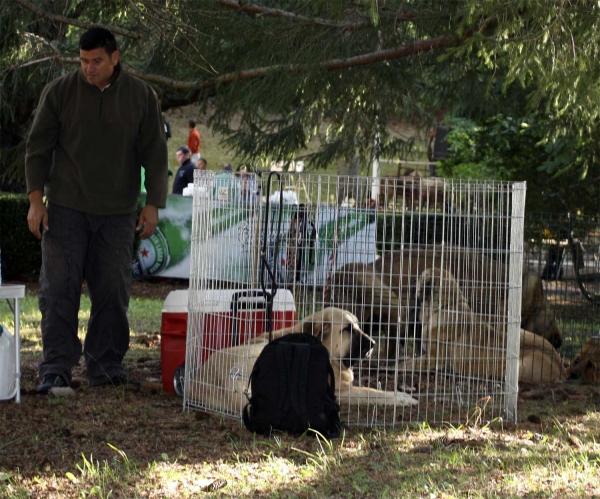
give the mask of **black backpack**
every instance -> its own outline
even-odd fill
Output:
[[[327,350],[317,338],[307,334],[297,333],[287,335],[272,341],[265,346],[256,361],[250,376],[251,396],[243,411],[243,420],[248,430],[270,436],[273,430],[280,430],[295,434],[305,433],[309,428],[318,432],[327,438],[339,437],[341,426],[339,415],[339,407],[335,399],[335,384],[334,375]]]

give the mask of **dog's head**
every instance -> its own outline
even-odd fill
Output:
[[[545,338],[556,348],[560,348],[562,344],[562,336],[555,319],[554,311],[549,305],[545,296],[541,278],[537,273],[527,268],[524,268],[522,278],[522,300],[521,327]]]
[[[600,337],[598,338],[594,338],[584,345],[580,354],[575,357],[571,363],[568,370],[568,379],[580,379],[589,383],[600,383]]]
[[[374,340],[361,330],[357,317],[345,310],[334,307],[327,307],[312,315],[304,318],[299,325],[303,333],[312,335],[319,338],[323,344],[327,348],[332,359],[341,360],[349,368],[361,360],[371,355],[375,344]]]
[[[533,313],[527,317],[522,317],[521,326],[522,328],[532,332],[541,336],[548,340],[555,348],[560,348],[562,345],[562,335],[555,320],[554,311],[547,305],[533,310]]]
[[[428,322],[429,312],[430,308],[455,309],[462,308],[466,302],[465,298],[459,288],[457,281],[449,271],[435,267],[424,269],[417,282],[416,295],[417,302],[421,307],[421,320],[423,323]]]

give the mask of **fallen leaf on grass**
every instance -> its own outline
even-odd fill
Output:
[[[580,449],[584,446],[583,445],[579,438],[575,436],[571,435],[569,435],[567,440],[572,446],[578,449]]]
[[[227,481],[224,479],[217,479],[211,483],[201,489],[204,492],[213,492],[219,490],[223,488],[227,485]]]

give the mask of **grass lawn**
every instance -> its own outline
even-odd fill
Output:
[[[426,422],[391,431],[362,427],[347,428],[342,438],[329,442],[314,438],[294,438],[284,434],[268,439],[250,434],[238,422],[195,411],[183,411],[181,398],[163,391],[160,382],[160,311],[163,300],[171,289],[186,287],[184,283],[135,285],[130,310],[131,348],[125,360],[128,371],[144,381],[141,391],[121,388],[87,388],[83,366],[74,371],[75,381],[80,384],[75,397],[55,398],[36,395],[37,366],[41,358],[40,321],[34,285],[28,285],[28,296],[22,303],[22,403],[0,402],[0,498],[184,498],[217,497],[356,498],[412,497],[439,498],[542,497],[579,498],[600,497],[600,412],[600,394],[597,387],[563,384],[522,393],[519,398],[519,423],[506,424],[430,427]],[[13,327],[11,310],[5,302],[0,303],[0,323]],[[80,333],[82,337],[89,314],[89,299],[84,296],[80,316]]]

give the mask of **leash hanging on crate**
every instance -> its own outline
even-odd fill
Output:
[[[279,172],[270,172],[267,181],[265,212],[263,244],[260,257],[261,261],[260,282],[266,301],[266,329],[269,334],[269,341],[272,341],[272,327],[273,299],[277,291],[276,269],[281,232],[283,207],[283,186]],[[268,248],[268,243],[270,238],[269,225],[269,216],[271,208],[271,185],[273,176],[276,176],[279,183],[279,206],[276,230],[274,237],[273,255],[272,266],[269,261]],[[267,291],[265,280],[265,272],[270,280],[270,291]]]

